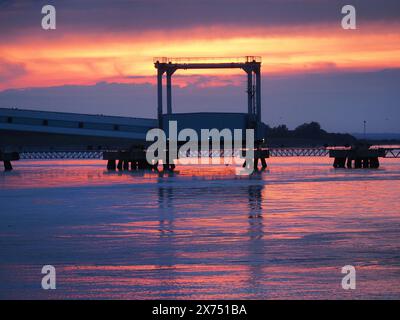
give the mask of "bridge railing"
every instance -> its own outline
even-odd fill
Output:
[[[169,63],[176,64],[197,63],[242,63],[257,62],[261,62],[262,58],[259,56],[244,56],[240,57],[157,57],[153,58],[153,63]]]
[[[269,151],[270,157],[324,157],[329,155],[329,150],[325,148],[269,148]]]
[[[29,160],[50,159],[102,159],[103,151],[49,151],[41,152],[35,151],[37,152],[22,152],[20,155],[20,159]],[[323,148],[269,148],[269,157],[324,157],[329,156],[329,149]],[[207,152],[199,151],[188,154],[180,154],[180,156],[201,157],[239,157],[240,151],[236,150],[221,150],[214,152],[211,151]],[[400,148],[396,149],[385,149],[385,158],[400,158]]]
[[[385,150],[385,158],[400,158],[400,148],[398,149],[389,149]]]
[[[49,152],[24,152],[20,154],[20,159],[23,160],[67,160],[72,159],[70,160],[77,159],[102,159],[103,152],[99,151],[67,151],[63,152],[57,151],[51,151]]]

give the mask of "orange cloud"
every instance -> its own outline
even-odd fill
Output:
[[[149,32],[133,36],[128,33],[94,35],[90,34],[70,34],[59,38],[34,35],[12,42],[0,43],[0,54],[10,66],[23,66],[23,71],[6,77],[0,75],[0,89],[71,84],[91,84],[102,81],[127,82],[154,82],[155,71],[152,61],[153,56],[235,56],[258,55],[263,57],[263,74],[278,74],[350,70],[373,70],[400,67],[400,24],[382,25],[384,24],[367,25],[357,30],[343,30],[338,26],[327,25],[290,28],[267,28],[237,29],[233,26],[219,26],[171,32]],[[209,86],[229,84],[229,77],[241,74],[240,70],[203,70],[201,71],[181,71],[177,74],[185,75],[196,74],[212,76]],[[181,77],[174,84],[187,85],[189,78]]]

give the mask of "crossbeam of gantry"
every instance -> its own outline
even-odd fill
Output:
[[[158,119],[161,127],[163,111],[163,76],[166,75],[167,101],[167,114],[172,114],[172,75],[178,70],[209,69],[243,69],[247,74],[247,85],[248,107],[248,112],[250,119],[254,119],[257,123],[261,121],[261,62],[256,60],[243,62],[201,63],[202,62],[190,63],[192,62],[184,63],[162,62],[156,59],[154,64],[157,71],[157,86],[158,94],[157,98],[158,102]]]

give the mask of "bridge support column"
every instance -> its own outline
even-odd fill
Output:
[[[167,76],[167,114],[172,114],[172,74],[175,73],[171,70],[167,70],[166,74]]]
[[[345,168],[346,164],[346,158],[336,157],[335,157],[333,165],[334,168]]]
[[[144,170],[146,168],[145,163],[145,161],[141,160],[139,160],[138,163],[138,169],[140,170]]]
[[[259,159],[260,158],[256,157],[254,159],[254,171],[258,171],[258,165]]]
[[[123,165],[123,170],[129,170],[129,161],[128,160],[124,160]]]
[[[352,167],[353,159],[349,157],[347,159],[347,168],[351,169]]]
[[[339,168],[339,159],[335,157],[334,160],[333,167],[335,168]]]
[[[160,171],[158,169],[158,161],[156,162],[151,165],[150,164],[150,169],[156,172]]]
[[[257,68],[255,72],[256,78],[256,107],[257,121],[260,122],[261,122],[261,76],[260,67]]]
[[[175,160],[171,159],[170,158],[170,152],[172,152],[169,148],[170,147],[168,145],[166,152],[166,160],[165,164],[163,161],[163,171],[172,171],[174,170],[176,166],[173,161]],[[176,150],[175,153],[173,153],[173,155],[177,156]],[[169,143],[167,144],[169,145]],[[158,167],[158,164],[157,165]]]
[[[163,165],[163,171],[174,171],[175,167],[176,167],[175,164],[171,164],[168,163],[164,164]]]
[[[377,169],[380,167],[379,159],[378,157],[374,157],[370,159],[370,168]]]
[[[254,113],[253,108],[253,101],[254,97],[253,88],[253,72],[250,70],[246,70],[247,74],[247,85],[248,103],[248,114],[249,116],[253,114]]]
[[[369,162],[369,158],[363,158],[362,161],[362,166],[363,168],[367,168],[371,167],[369,165],[370,160]]]
[[[360,158],[356,158],[355,161],[355,168],[357,169],[362,168],[362,160]]]
[[[117,167],[119,171],[120,169],[120,172],[123,168],[123,160],[119,159],[121,160],[118,160],[118,164]]]
[[[265,160],[265,158],[261,158],[261,162],[262,166],[263,169],[267,168],[266,158]]]
[[[170,163],[164,163],[163,166],[163,170],[166,171],[175,171],[173,170],[177,167],[176,166],[173,162],[172,164]]]
[[[107,165],[107,169],[111,171],[115,171],[116,169],[116,161],[114,160],[108,160]]]
[[[162,124],[163,104],[163,76],[164,70],[158,69],[157,70],[157,86],[158,96],[157,94],[158,110],[157,108],[158,114],[159,128],[162,128]]]

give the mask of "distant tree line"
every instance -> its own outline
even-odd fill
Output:
[[[335,133],[329,133],[321,128],[321,125],[317,122],[312,122],[308,123],[305,123],[297,127],[293,130],[289,130],[285,124],[274,127],[266,126],[266,132],[268,139],[273,139],[296,140],[300,139],[303,140],[309,140],[328,145],[337,144],[352,144],[358,141],[354,136],[349,134]]]

